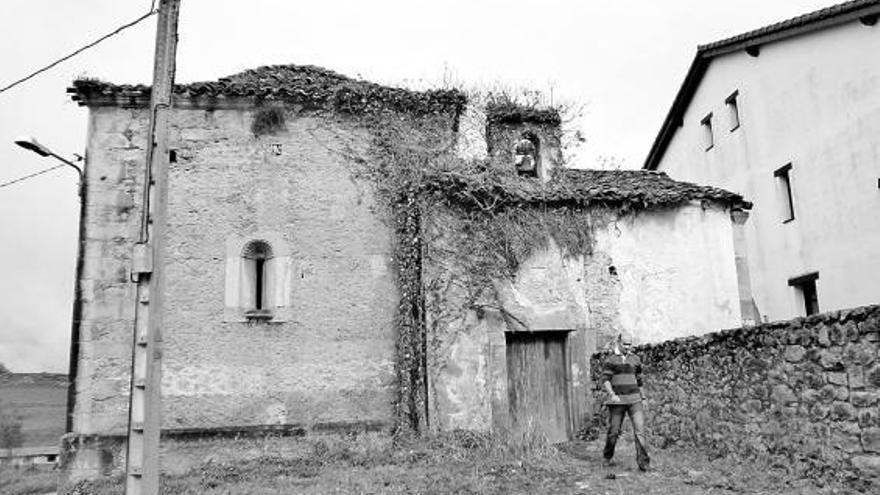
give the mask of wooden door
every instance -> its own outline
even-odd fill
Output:
[[[566,339],[568,332],[555,331],[551,332],[506,332],[506,350],[508,374],[508,389],[511,424],[514,433],[520,435],[535,431],[543,433],[549,442],[554,443],[568,440],[571,434],[566,357]]]

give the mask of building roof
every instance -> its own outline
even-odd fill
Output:
[[[439,172],[428,180],[429,188],[441,191],[448,196],[467,201],[477,199],[483,204],[520,204],[524,203],[591,204],[640,208],[653,208],[683,204],[695,200],[705,200],[732,208],[750,209],[752,204],[739,195],[723,189],[674,180],[663,172],[644,170],[606,170],[556,169],[548,182],[544,183],[535,179],[524,179],[511,175],[468,175],[459,173]]]
[[[291,102],[313,108],[330,109],[350,113],[368,113],[380,110],[392,110],[418,114],[461,110],[466,102],[464,94],[456,90],[434,90],[422,92],[384,86],[372,82],[351,78],[318,66],[289,64],[266,66],[247,70],[218,80],[175,85],[173,93],[176,102],[186,99],[210,106],[226,101],[246,99]],[[68,90],[74,101],[87,106],[104,106],[143,107],[149,104],[151,86],[143,85],[115,84],[93,79],[77,79]]]
[[[683,117],[712,59],[718,56],[742,50],[758,53],[760,46],[770,43],[860,19],[867,23],[876,22],[880,9],[880,0],[855,0],[835,5],[731,37],[699,46],[690,67],[644,163],[643,168],[652,170],[656,169],[676,131],[682,124]]]

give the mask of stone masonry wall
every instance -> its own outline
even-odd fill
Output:
[[[308,433],[359,428],[388,430],[392,424],[395,395],[395,317],[399,300],[389,211],[371,179],[361,174],[377,129],[352,116],[313,112],[294,106],[281,109],[281,125],[257,134],[254,124],[264,108],[246,104],[206,109],[182,105],[173,113],[170,137],[174,152],[169,169],[166,269],[162,373],[162,435],[280,428]],[[122,437],[127,429],[135,287],[129,278],[140,222],[148,114],[145,109],[91,108],[86,180],[88,184],[81,300],[82,315],[73,432],[66,440],[65,463],[72,479],[94,476],[121,467]],[[273,250],[265,305],[274,313],[270,321],[247,319],[243,294],[254,294],[241,270],[245,242],[265,241]],[[432,128],[430,136],[447,137],[454,125],[445,117],[401,117]]]
[[[635,352],[644,360],[649,444],[661,448],[673,445],[695,448],[711,456],[741,456],[803,476],[870,481],[880,477],[880,415],[877,410],[880,397],[880,306],[869,306],[758,326],[731,330],[639,347]],[[594,377],[598,376],[605,355],[595,354],[592,363]],[[597,383],[597,420],[605,421],[600,409],[604,395]]]
[[[85,215],[82,220],[84,227],[82,271],[79,281],[81,316],[77,376],[70,378],[75,381],[76,397],[73,407],[73,432],[84,433],[123,434],[126,428],[130,379],[131,353],[136,287],[130,279],[132,245],[138,234],[141,209],[146,138],[149,116],[145,110],[133,109],[124,110],[99,108],[90,112],[85,177],[87,188]]]
[[[162,419],[164,429],[218,428],[282,424],[307,426],[367,422],[391,423],[394,394],[394,319],[398,301],[388,215],[370,180],[359,176],[355,157],[365,158],[374,131],[358,119],[285,108],[282,126],[267,134],[255,135],[252,126],[260,108],[247,106],[215,109],[178,108],[172,117],[171,142],[176,155],[170,166],[166,264],[167,277],[162,385],[163,404]],[[120,435],[126,430],[135,285],[130,282],[131,253],[140,222],[145,136],[148,117],[146,110],[98,107],[91,109],[87,172],[88,196],[82,302],[83,312],[74,433],[90,435]],[[278,265],[275,318],[270,322],[246,321],[228,301],[237,295],[229,260],[241,254],[241,244],[250,240],[266,240],[287,265]],[[437,128],[451,130],[451,123],[438,117]]]

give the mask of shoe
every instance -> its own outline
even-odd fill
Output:
[[[642,472],[648,472],[651,470],[650,465],[641,465],[637,468]]]

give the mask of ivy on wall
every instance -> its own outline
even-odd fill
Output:
[[[442,345],[450,340],[446,334],[464,326],[467,314],[487,306],[499,308],[494,283],[501,279],[514,279],[522,263],[553,241],[567,258],[592,255],[596,229],[641,210],[668,207],[698,199],[723,201],[733,205],[744,202],[739,196],[719,190],[673,181],[663,174],[638,171],[597,171],[587,176],[571,170],[556,169],[548,182],[518,176],[512,165],[498,158],[464,159],[455,155],[455,131],[459,126],[460,112],[448,110],[432,114],[432,118],[404,118],[398,113],[372,114],[363,118],[373,137],[366,159],[355,160],[360,164],[359,175],[372,181],[389,218],[393,222],[395,263],[400,299],[395,323],[397,332],[397,399],[394,407],[399,431],[423,431],[427,425],[427,377],[429,356],[445,356]],[[438,276],[425,281],[423,270],[429,264],[442,267]],[[503,119],[510,123],[515,105],[507,105]],[[431,328],[426,327],[429,313]]]
[[[429,353],[441,354],[442,332],[464,317],[464,313],[495,302],[493,281],[501,277],[513,278],[524,261],[554,240],[566,256],[588,255],[592,249],[596,215],[590,213],[590,202],[574,199],[550,205],[535,201],[535,192],[542,187],[535,180],[516,176],[514,169],[491,159],[467,160],[454,156],[454,136],[449,129],[451,115],[440,115],[436,122],[413,122],[396,118],[368,119],[374,140],[359,174],[372,180],[393,224],[394,240],[393,250],[400,299],[396,316],[397,392],[394,408],[399,434],[424,431],[427,426],[427,378]],[[449,309],[442,284],[426,285],[423,274],[424,263],[450,263],[466,294],[462,306]],[[426,327],[427,310],[432,314],[432,329]]]

